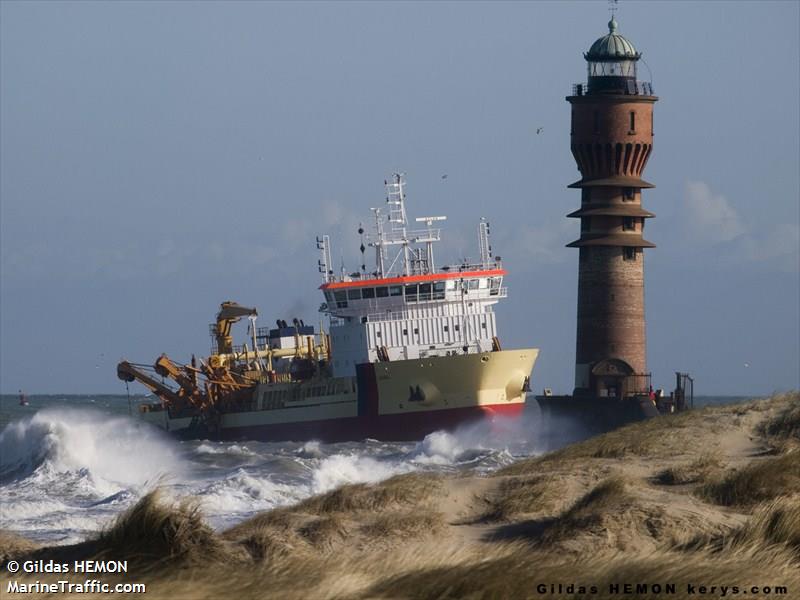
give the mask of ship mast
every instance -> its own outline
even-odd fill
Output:
[[[377,277],[383,278],[391,274],[398,260],[402,257],[402,266],[400,275],[407,276],[418,274],[433,273],[435,269],[433,253],[433,242],[440,241],[440,230],[431,228],[434,222],[446,220],[445,216],[423,217],[417,218],[415,222],[423,222],[427,224],[427,230],[407,231],[408,220],[405,205],[405,182],[403,173],[394,173],[390,181],[385,181],[388,210],[387,221],[391,224],[388,233],[384,228],[381,208],[371,208],[375,216],[375,225],[376,233],[370,237],[369,245],[376,248],[376,261]],[[386,259],[386,246],[400,245],[401,249],[386,269]],[[411,248],[411,244],[426,244],[424,256],[422,249]]]

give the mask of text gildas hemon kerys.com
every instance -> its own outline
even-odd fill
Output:
[[[620,582],[601,585],[588,585],[567,583],[537,584],[535,590],[538,595],[545,597],[572,596],[576,594],[583,596],[590,596],[595,595],[628,597],[645,596],[649,597],[661,595],[667,597],[671,596],[684,597],[711,597],[724,598],[734,596],[789,596],[788,586],[783,585],[751,584],[741,585],[653,583],[626,583]]]

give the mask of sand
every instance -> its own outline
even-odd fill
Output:
[[[199,598],[599,598],[726,597],[731,596],[800,598],[800,393],[790,393],[735,405],[707,408],[639,423],[536,458],[523,460],[487,476],[402,475],[375,485],[350,485],[292,506],[263,513],[227,531],[215,534],[192,505],[170,506],[155,494],[145,498],[100,538],[70,547],[41,548],[10,534],[0,534],[0,562],[100,557],[129,560],[129,573],[125,577],[99,576],[105,582],[146,582],[146,598],[192,599]],[[36,575],[16,581],[55,581],[59,577]],[[5,598],[10,575],[3,566],[0,581]]]

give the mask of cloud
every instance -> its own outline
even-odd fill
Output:
[[[686,192],[684,200],[688,216],[688,224],[692,234],[699,241],[722,242],[730,241],[745,233],[745,229],[737,212],[723,195],[713,193],[710,187],[704,182],[688,181],[686,185]]]
[[[506,240],[511,255],[525,257],[525,264],[533,266],[540,264],[556,264],[571,260],[577,260],[577,253],[572,253],[565,249],[565,245],[580,236],[577,219],[561,219],[555,223],[550,222],[537,226],[523,226],[521,231],[516,232],[512,240]]]
[[[714,193],[709,185],[703,182],[689,181],[686,185],[686,191],[684,202],[689,217],[685,220],[687,231],[694,242],[700,244],[714,243],[725,244],[728,257],[738,263],[743,261],[767,263],[776,269],[795,272],[800,270],[800,226],[795,223],[780,223],[766,231],[754,233],[741,218],[736,210],[723,195]]]
[[[760,237],[746,236],[743,245],[746,257],[753,262],[770,261],[783,270],[800,270],[800,225],[791,223],[782,223],[777,225],[765,235]]]

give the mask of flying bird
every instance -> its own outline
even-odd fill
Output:
[[[448,175],[447,174],[443,174],[440,178],[444,180],[448,178]]]
[[[536,130],[536,134],[538,135],[542,133],[544,128],[542,127],[538,127]]]

